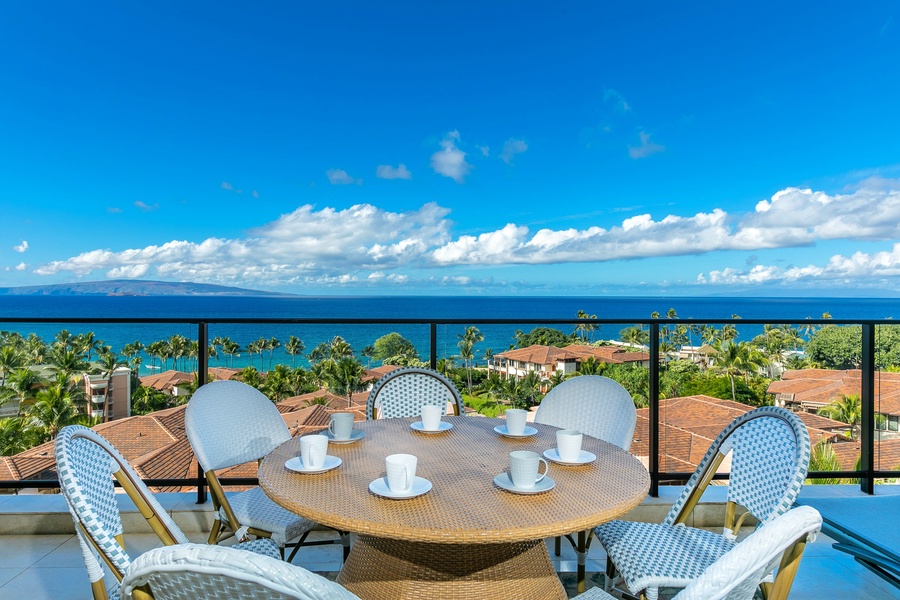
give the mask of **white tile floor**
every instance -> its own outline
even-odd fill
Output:
[[[73,535],[34,535],[30,536],[0,536],[0,599],[55,600],[90,599],[90,589],[78,544]],[[832,549],[830,539],[821,534],[814,544],[808,545],[790,597],[796,600],[850,600],[874,598],[900,598],[900,591],[877,577],[845,555]],[[341,547],[337,545],[302,548],[294,562],[315,571],[336,571],[340,569]],[[159,544],[154,535],[126,535],[126,544],[136,555]],[[552,540],[548,540],[550,551],[559,572],[566,573],[575,571],[574,555],[568,544],[563,543],[563,554],[559,559],[552,555]],[[592,548],[588,563],[589,573],[603,570],[605,559],[602,548]],[[205,533],[189,534],[192,541],[205,542]]]

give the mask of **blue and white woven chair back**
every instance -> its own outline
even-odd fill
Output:
[[[264,395],[253,387],[238,381],[225,380],[210,382],[200,387],[192,396],[185,411],[185,429],[191,446],[204,471],[226,468],[256,460],[265,456],[290,438],[289,430],[274,404]]]
[[[812,542],[821,527],[822,521],[820,514],[810,507],[802,506],[788,511],[762,526],[707,568],[702,575],[675,596],[675,600],[750,600],[754,598],[759,585],[778,565],[783,553],[799,540]]]
[[[636,409],[632,398],[628,391],[617,382],[606,377],[590,375],[584,375],[571,378],[552,388],[538,406],[535,422],[566,429],[574,429],[596,438],[604,440],[626,450],[630,449],[637,418]]]
[[[122,600],[131,600],[137,587],[148,585],[155,600],[216,600],[224,598],[250,598],[266,600],[359,600],[356,596],[337,584],[297,566],[272,558],[228,547],[193,544],[185,544],[154,549],[135,559],[122,582]]]
[[[464,416],[465,412],[461,395],[452,382],[440,373],[429,369],[418,367],[403,367],[387,373],[375,384],[368,397],[366,412],[367,419],[382,418],[398,418],[419,416],[423,405],[441,405],[442,414],[446,414],[448,402],[456,407],[457,414]]]
[[[55,455],[60,486],[76,526],[78,536],[91,582],[99,581],[104,577],[97,548],[118,571],[117,578],[130,566],[130,557],[116,539],[123,531],[112,475],[121,471],[150,505],[169,530],[175,540],[180,543],[189,541],[183,533],[162,508],[121,454],[106,440],[96,432],[83,426],[65,426],[57,437],[55,444]],[[84,538],[86,534],[93,542]]]
[[[718,453],[726,455],[731,452],[731,472],[729,476],[728,499],[746,508],[762,524],[788,511],[799,494],[808,471],[810,456],[810,444],[808,430],[796,415],[785,409],[777,407],[761,407],[741,415],[722,431],[713,443],[663,523],[673,524],[692,489],[697,485],[706,468]]]

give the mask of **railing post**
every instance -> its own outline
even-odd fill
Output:
[[[435,371],[437,367],[437,323],[431,321],[430,326],[430,368]]]
[[[648,444],[648,468],[651,480],[649,494],[653,497],[658,497],[659,477],[659,378],[660,374],[659,353],[659,323],[650,323],[649,344],[650,365],[649,384],[649,416],[648,433],[649,437]]]
[[[867,494],[874,494],[874,480],[875,408],[875,324],[869,323],[860,325],[862,329],[861,370],[861,387],[860,468],[866,475],[860,478],[860,490]]]
[[[208,322],[200,322],[198,325],[198,386],[206,385],[208,377]],[[206,502],[207,498],[206,482],[202,467],[201,467],[198,461],[197,472],[197,504],[202,504]]]

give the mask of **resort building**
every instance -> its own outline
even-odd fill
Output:
[[[552,378],[558,373],[564,376],[580,371],[581,363],[589,358],[608,364],[634,363],[649,368],[650,355],[646,352],[638,352],[618,346],[594,346],[573,344],[561,348],[552,346],[534,345],[519,349],[514,349],[494,355],[492,363],[488,363],[488,372],[496,372],[508,379],[513,378],[517,380],[533,372],[537,373],[543,382]]]
[[[83,374],[86,411],[92,418],[104,418],[109,421],[131,416],[131,370],[127,367],[118,367],[109,378],[101,374]]]
[[[847,396],[859,396],[861,392],[861,370],[852,370],[803,369],[784,372],[780,381],[774,381],[767,387],[767,392],[774,395],[776,405],[785,407],[795,412],[816,413],[820,409]],[[875,372],[875,413],[880,416],[876,421],[876,425],[884,432],[900,432],[900,373],[888,372]]]
[[[169,370],[162,373],[141,377],[140,380],[141,386],[148,387],[164,392],[176,397],[185,396],[189,396],[192,392],[191,388],[194,382],[195,378],[194,374],[175,370]]]

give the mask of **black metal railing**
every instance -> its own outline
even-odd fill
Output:
[[[412,325],[427,326],[429,333],[429,359],[431,367],[435,369],[438,359],[438,326],[476,326],[495,325],[518,326],[572,326],[586,323],[581,319],[315,319],[302,318],[276,319],[214,318],[210,319],[122,318],[0,318],[0,324],[112,324],[189,325],[196,328],[196,340],[198,344],[198,384],[205,384],[209,367],[209,325],[324,325],[333,326]],[[872,494],[876,478],[897,477],[897,471],[876,469],[875,460],[876,427],[875,340],[877,326],[898,326],[897,322],[889,319],[869,320],[805,319],[776,321],[782,324],[861,326],[862,340],[860,368],[862,374],[860,394],[861,401],[860,468],[854,471],[810,472],[810,478],[851,478],[859,480],[862,491]],[[659,399],[661,364],[659,352],[649,352],[649,413],[648,468],[651,479],[651,496],[657,496],[660,482],[682,482],[690,478],[691,472],[661,472],[659,468],[660,438],[660,403]],[[642,326],[648,329],[648,348],[660,348],[660,328],[675,325],[763,326],[773,324],[769,319],[658,319],[592,319],[588,322],[593,326],[616,325]],[[197,486],[198,502],[206,501],[206,478],[198,471],[196,479],[148,479],[144,482],[151,486],[170,487]],[[59,487],[57,480],[0,480],[0,489]],[[256,485],[256,479],[231,479],[220,481],[225,485]]]

